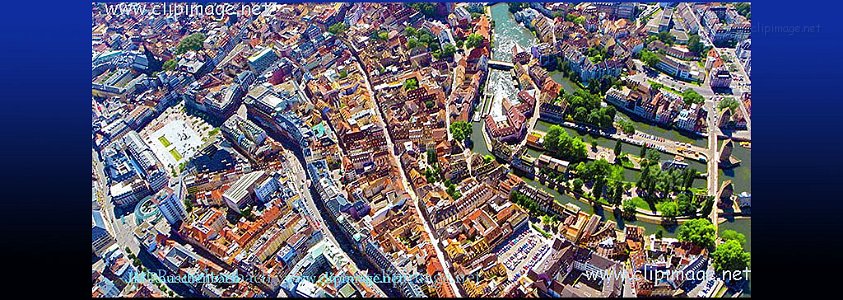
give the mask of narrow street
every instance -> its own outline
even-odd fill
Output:
[[[410,184],[402,165],[395,152],[395,148],[392,142],[389,131],[386,130],[385,138],[387,146],[390,150],[390,155],[393,159],[393,163],[397,166],[400,175],[403,188],[410,196],[413,201],[416,212],[424,227],[429,239],[433,244],[438,259],[443,267],[445,275],[456,297],[462,297],[461,291],[457,285],[452,274],[449,263],[445,258],[443,251],[440,249],[441,245],[428,222],[422,213],[420,206],[421,204],[414,190]],[[369,74],[365,71],[357,59],[356,64],[359,70],[364,76],[366,82],[366,86],[369,91],[378,113],[378,119],[379,123],[384,129],[388,128],[384,121],[384,117],[377,103],[375,92],[371,85],[369,78]]]

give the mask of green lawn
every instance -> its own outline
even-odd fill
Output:
[[[182,159],[182,157],[178,152],[176,149],[171,149],[169,152],[174,158],[177,162],[178,161]]]
[[[548,238],[552,237],[552,235],[544,230],[538,225],[534,224],[531,224],[532,227],[540,233],[546,238]]]
[[[633,198],[628,200],[633,202],[637,208],[639,208],[643,209],[647,211],[652,211],[652,210],[649,204],[644,200],[640,198]]]
[[[171,144],[171,142],[167,140],[165,136],[161,135],[158,139],[164,147],[169,147]]]

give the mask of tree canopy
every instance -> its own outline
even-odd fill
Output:
[[[176,54],[182,54],[192,50],[195,51],[201,49],[203,45],[205,39],[205,35],[201,33],[194,33],[182,39],[177,46],[176,50]]]
[[[744,251],[740,243],[735,240],[727,240],[727,241],[717,246],[714,252],[711,253],[712,260],[716,272],[733,271],[740,271],[749,267],[751,259],[750,253]]]
[[[468,122],[462,121],[458,121],[450,124],[449,129],[454,139],[459,141],[463,141],[471,137],[473,130],[472,126]]]
[[[733,113],[734,113],[736,109],[738,109],[740,105],[738,101],[731,97],[729,97],[720,101],[717,106],[718,110],[722,111],[723,109],[727,108],[731,109]]]
[[[694,34],[689,37],[688,43],[688,47],[689,51],[698,55],[698,56],[702,54],[705,49],[705,45],[701,42],[699,35]]]
[[[669,219],[674,218],[678,215],[679,211],[677,203],[673,201],[665,201],[657,204],[656,205],[657,209],[661,212],[662,217]]]
[[[683,99],[686,104],[701,104],[704,102],[704,98],[698,93],[694,90],[690,88],[683,90],[682,95]]]
[[[174,70],[177,68],[178,64],[176,60],[174,59],[170,59],[163,63],[162,68],[163,70],[167,71]]]
[[[735,3],[735,8],[738,14],[747,18],[747,19],[751,19],[751,4],[747,2],[742,2],[740,3]]]
[[[715,226],[707,219],[702,218],[690,220],[682,224],[677,230],[677,236],[680,241],[686,242],[690,242],[702,247],[709,248],[713,247],[716,236],[715,235]]]
[[[628,200],[623,201],[622,208],[623,212],[628,216],[632,216],[635,215],[636,211],[636,206],[633,200],[632,199],[628,199]]]
[[[468,36],[466,40],[465,45],[467,48],[474,48],[480,46],[484,40],[483,36],[477,33],[473,33]]]
[[[634,134],[635,132],[634,124],[632,122],[627,120],[622,119],[618,121],[618,124],[624,134]]]
[[[343,23],[341,22],[339,22],[335,24],[330,26],[328,29],[329,32],[336,35],[341,33],[345,31],[348,27]]]
[[[721,238],[726,241],[733,240],[738,242],[742,245],[746,244],[746,239],[745,235],[734,230],[728,229],[724,230],[723,229],[720,233]]]
[[[403,88],[408,91],[411,90],[417,89],[419,86],[418,80],[416,78],[412,77],[407,79],[406,79],[403,84]]]
[[[617,110],[612,106],[601,107],[602,98],[597,94],[590,93],[584,90],[577,90],[575,93],[567,94],[562,97],[569,103],[567,113],[573,120],[604,128],[612,128]]]
[[[655,67],[655,66],[659,61],[659,59],[657,55],[647,50],[641,50],[641,61],[645,63],[647,66],[651,67]]]
[[[571,136],[561,127],[557,125],[552,125],[544,138],[544,147],[549,151],[552,156],[572,161],[582,161],[586,159],[588,151],[585,143],[579,137]]]

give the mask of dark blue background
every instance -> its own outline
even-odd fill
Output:
[[[2,176],[0,243],[4,255],[0,259],[9,278],[0,294],[48,293],[54,295],[89,297],[90,279],[88,271],[90,175],[90,43],[91,3],[80,1],[20,1],[2,4],[0,12],[0,81],[3,105],[0,109]],[[840,250],[842,196],[839,192],[843,167],[841,133],[843,90],[841,35],[842,4],[834,2],[806,1],[759,1],[752,4],[754,69],[753,74],[753,182],[755,197],[753,231],[753,277],[756,295],[776,295],[784,292],[804,294],[831,292],[838,286],[836,278],[808,273],[812,267],[839,271],[841,258],[820,252]],[[814,32],[764,32],[765,25],[770,30],[778,26],[814,26]]]

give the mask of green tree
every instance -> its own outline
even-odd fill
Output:
[[[240,214],[247,219],[251,220],[254,216],[253,214],[252,207],[250,206],[241,210]]]
[[[746,17],[747,19],[751,19],[751,4],[747,2],[742,2],[740,3],[735,3],[735,9],[739,15]]]
[[[575,162],[583,161],[587,158],[588,150],[586,144],[579,137],[571,136],[560,126],[556,125],[552,125],[549,129],[543,141],[543,146],[548,150],[550,155],[559,158]]]
[[[438,160],[436,151],[432,148],[428,149],[427,148],[426,154],[427,152],[426,158],[427,156],[427,162],[429,165],[433,165],[437,163]]]
[[[662,217],[667,219],[671,219],[675,218],[678,214],[678,206],[676,202],[670,201],[665,201],[657,204],[657,208],[661,213]]]
[[[750,266],[751,257],[750,253],[744,251],[744,250],[739,242],[735,240],[729,240],[716,247],[715,251],[711,253],[712,260],[716,272],[721,273],[725,271],[742,271]]]
[[[195,51],[201,49],[203,45],[205,39],[205,35],[201,33],[194,33],[182,39],[177,46],[176,50],[176,54],[182,54],[191,50]]]
[[[690,104],[701,104],[704,102],[704,98],[698,93],[694,90],[689,88],[687,89],[686,89],[682,92],[682,96],[685,103]]]
[[[592,195],[594,196],[595,200],[599,200],[602,196],[603,194],[603,190],[605,186],[605,179],[601,178],[596,180],[595,180],[594,184],[592,187]]]
[[[623,133],[627,134],[631,134],[630,135],[635,133],[635,129],[633,123],[629,121],[622,119],[618,122],[618,123]]]
[[[380,31],[377,36],[379,37],[377,38],[384,41],[388,40],[389,36],[388,32],[384,31]]]
[[[348,28],[344,23],[340,22],[330,26],[328,29],[329,32],[335,35],[337,35],[343,33]]]
[[[716,231],[715,226],[707,219],[702,218],[690,220],[682,224],[677,230],[677,237],[680,241],[693,243],[699,246],[707,248],[712,248],[716,237],[715,232]]]
[[[449,57],[453,56],[456,51],[456,47],[453,45],[449,43],[446,43],[443,47],[442,53],[442,57]]]
[[[189,199],[185,198],[183,201],[185,206],[185,208],[188,213],[192,211],[193,207],[192,201]]]
[[[441,18],[438,8],[439,3],[423,3],[420,2],[416,3],[411,3],[407,5],[421,12],[424,16],[432,18]]]
[[[746,244],[746,239],[745,235],[734,230],[728,229],[724,230],[723,229],[720,233],[721,238],[725,241],[733,240],[738,242],[739,244],[744,245]]]
[[[581,179],[577,178],[573,180],[573,187],[574,191],[578,193],[582,193],[582,187],[584,184],[584,183]]]
[[[585,16],[579,16],[575,18],[574,19],[573,21],[575,24],[582,25],[586,20]]]
[[[455,140],[462,141],[466,140],[470,138],[473,132],[472,126],[468,122],[462,121],[458,121],[450,124],[449,129],[452,135]]]
[[[480,46],[484,40],[484,38],[481,34],[473,33],[468,36],[466,41],[465,44],[467,48],[474,48]]]
[[[659,57],[655,54],[647,50],[641,50],[641,61],[645,63],[647,66],[651,67],[655,67],[656,65],[659,61]]]
[[[663,32],[659,32],[657,36],[659,40],[667,45],[673,46],[671,45],[673,45],[675,41],[675,37],[668,31],[661,31]]]
[[[412,77],[407,79],[406,79],[403,84],[403,88],[408,91],[417,89],[419,86],[418,80],[416,78]]]
[[[703,52],[705,47],[703,43],[700,40],[700,39],[699,35],[694,34],[689,37],[688,43],[688,47],[689,51],[690,51],[698,55],[699,55]]]
[[[678,210],[681,215],[696,215],[696,207],[693,205],[691,197],[686,193],[682,193],[677,196],[676,201],[678,205]]]
[[[662,230],[658,230],[655,234],[655,238],[658,239],[662,239],[663,235],[663,231]]]
[[[614,149],[614,153],[617,157],[618,156],[621,154],[622,148],[622,144],[620,140],[617,140]]]
[[[634,216],[636,212],[636,206],[632,199],[628,199],[628,200],[623,201],[622,207],[623,213],[627,216]]]
[[[738,101],[731,97],[728,97],[721,100],[720,101],[717,106],[718,110],[721,111],[726,108],[729,108],[733,113],[738,109],[740,105]]]
[[[407,39],[407,43],[406,45],[408,49],[412,49],[418,47],[419,45],[418,39],[414,37],[410,37]]]
[[[178,64],[176,60],[174,59],[170,59],[163,63],[162,68],[162,69],[166,71],[170,71],[175,70],[178,66]]]

